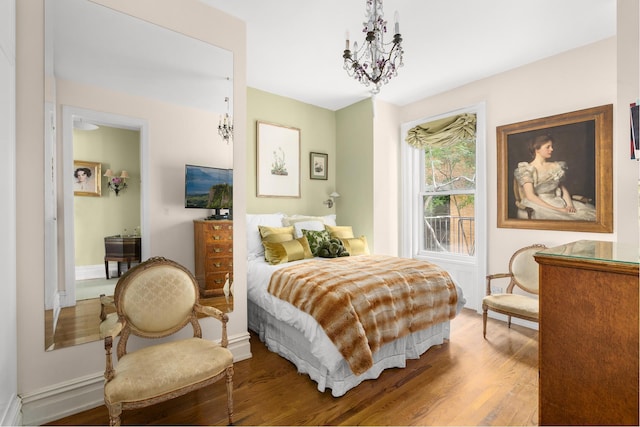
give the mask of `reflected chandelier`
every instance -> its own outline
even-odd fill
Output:
[[[390,43],[384,44],[384,35],[387,31],[387,21],[383,19],[382,0],[366,0],[366,12],[367,22],[363,23],[363,31],[366,35],[364,44],[358,50],[358,44],[354,41],[353,53],[350,49],[349,37],[347,32],[346,46],[343,54],[344,68],[349,75],[368,87],[372,85],[371,94],[377,94],[380,90],[381,86],[397,75],[397,69],[403,66],[403,50],[401,44],[402,40],[399,30],[398,12],[395,13],[394,34],[393,39]],[[390,48],[387,53],[386,48]]]
[[[225,102],[227,106],[227,112],[220,118],[218,128],[218,132],[219,134],[227,144],[233,137],[233,124],[231,116],[229,114],[229,98],[225,96]]]

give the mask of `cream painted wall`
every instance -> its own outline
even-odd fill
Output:
[[[44,170],[31,166],[43,163],[43,102],[44,98],[43,69],[43,0],[17,2],[17,73],[20,77],[16,83],[17,102],[16,115],[17,142],[16,147],[16,207],[18,214],[16,225],[17,242],[16,259],[18,360],[17,391],[22,397],[24,424],[37,424],[86,407],[100,403],[101,376],[104,368],[104,351],[100,341],[50,352],[44,352],[44,258],[43,249],[44,219],[43,192]],[[215,131],[210,132],[211,138],[197,146],[183,147],[183,129],[179,126],[159,123],[159,118],[150,117],[173,111],[159,105],[147,105],[132,116],[148,118],[150,125],[150,173],[151,185],[150,206],[151,250],[153,254],[168,254],[193,265],[191,216],[178,207],[183,202],[184,162],[202,163],[204,159],[214,159],[220,149]],[[194,0],[139,0],[132,2],[125,0],[100,0],[108,6],[227,49],[234,53],[234,119],[236,127],[232,148],[234,159],[245,159],[246,123],[246,31],[244,23]],[[231,345],[237,357],[249,357],[246,317],[246,265],[238,260],[246,259],[245,228],[244,224],[246,171],[244,160],[234,163],[234,213],[239,217],[234,226],[235,248],[235,308],[230,315],[229,330]],[[211,320],[204,323],[204,336],[215,340],[218,329]],[[72,400],[48,399],[54,393],[77,389]],[[113,99],[86,89],[106,102]],[[88,395],[97,396],[97,400],[87,403]],[[175,120],[188,120],[181,113]]]
[[[336,142],[335,119],[333,111],[248,87],[247,136],[246,173],[247,185],[247,213],[266,213],[281,212],[289,214],[326,215],[335,212],[336,206],[330,209],[322,203],[336,188]],[[256,121],[265,122],[300,129],[300,148],[301,198],[263,197],[256,197]],[[310,180],[310,152],[328,153],[328,180]],[[340,206],[342,198],[335,205]]]
[[[488,273],[505,270],[510,255],[518,248],[533,243],[541,243],[552,246],[582,239],[609,240],[626,240],[628,234],[638,242],[637,199],[630,196],[636,193],[620,192],[622,182],[631,181],[635,184],[637,176],[637,165],[626,158],[628,147],[628,99],[624,109],[616,105],[614,124],[614,206],[615,218],[614,233],[587,233],[552,231],[537,231],[497,228],[497,183],[496,179],[497,159],[495,130],[497,126],[611,103],[618,104],[616,37],[590,45],[467,85],[451,91],[416,102],[401,109],[401,122],[407,122],[487,101],[487,169],[489,173],[487,178],[488,234]],[[631,43],[624,46],[623,51],[638,50],[636,39],[635,46]],[[620,213],[626,210],[631,211],[628,220]],[[627,98],[637,96],[637,88],[635,94],[627,93]],[[635,76],[636,83],[638,78],[637,70]]]
[[[117,196],[106,186],[107,180],[103,176],[97,177],[101,183],[101,197],[74,196],[75,266],[103,265],[104,261],[104,237],[124,233],[124,228],[132,235],[135,228],[140,226],[141,197],[140,190],[140,132],[136,130],[121,129],[103,126],[98,129],[92,131],[74,130],[74,160],[80,160],[100,163],[102,175],[110,167],[118,176],[122,170],[126,170],[130,177],[127,181],[127,188]]]
[[[337,132],[337,187],[341,197],[337,209],[339,223],[343,225],[352,225],[355,236],[366,235],[370,250],[376,247],[376,237],[374,233],[374,171],[373,167],[374,151],[373,104],[371,99],[366,99],[336,112]]]
[[[18,355],[15,349],[17,344],[16,287],[16,213],[15,209],[16,199],[16,124],[15,120],[16,108],[16,25],[15,17],[16,5],[15,0],[0,2],[0,180],[3,184],[2,189],[2,203],[0,210],[0,268],[3,273],[0,289],[2,296],[0,300],[0,335],[2,342],[0,349],[0,425],[13,425],[19,422],[20,405],[17,393],[17,375]]]
[[[400,207],[393,197],[400,192],[400,138],[399,121],[400,107],[377,100],[375,104],[374,117],[373,185],[373,227],[374,245],[371,249],[375,253],[397,256],[399,252],[399,228]]]

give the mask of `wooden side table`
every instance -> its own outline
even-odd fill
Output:
[[[104,257],[106,278],[109,279],[109,262],[113,261],[117,262],[117,277],[120,277],[121,273],[121,262],[127,262],[127,269],[131,268],[131,262],[141,262],[141,236],[131,236],[115,235],[113,236],[108,236],[104,238],[105,246],[105,255]]]

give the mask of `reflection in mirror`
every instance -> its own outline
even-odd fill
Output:
[[[99,296],[113,294],[117,276],[149,256],[150,237],[147,232],[149,219],[148,138],[150,130],[144,116],[126,117],[127,105],[105,112],[94,95],[84,103],[77,100],[95,93],[132,96],[216,113],[216,117],[229,110],[224,98],[232,96],[233,59],[231,52],[86,0],[45,0],[45,115],[47,122],[45,134],[46,159],[45,202],[45,349],[50,350],[98,340],[101,310],[112,311],[112,307],[101,305]],[[202,300],[227,312],[233,309],[232,296],[222,295]],[[89,179],[89,185],[79,183],[80,175]],[[219,140],[219,136],[212,133],[211,140]]]

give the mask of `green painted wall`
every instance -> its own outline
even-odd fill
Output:
[[[337,190],[341,195],[337,207],[338,222],[345,225],[352,225],[355,236],[366,235],[370,249],[374,248],[373,203],[374,190],[373,185],[373,155],[374,151],[373,118],[373,106],[370,98],[336,111],[337,171]]]
[[[101,164],[101,175],[108,169],[119,175],[122,170],[126,170],[130,177],[127,181],[128,188],[117,196],[106,186],[106,178],[101,176],[101,197],[74,196],[75,266],[86,266],[104,264],[104,237],[123,233],[125,229],[131,234],[140,224],[141,212],[140,175],[140,138],[139,131],[120,129],[102,126],[95,131],[82,131],[74,130],[74,160],[97,162]]]
[[[272,94],[252,88],[247,89],[247,213],[266,213],[281,212],[289,214],[325,215],[335,212],[336,206],[331,209],[327,208],[322,202],[327,199],[329,194],[336,190],[336,117],[333,111]],[[256,197],[256,123],[259,121],[300,129],[300,180],[301,198],[265,197]],[[310,152],[328,153],[328,180],[310,180]]]

